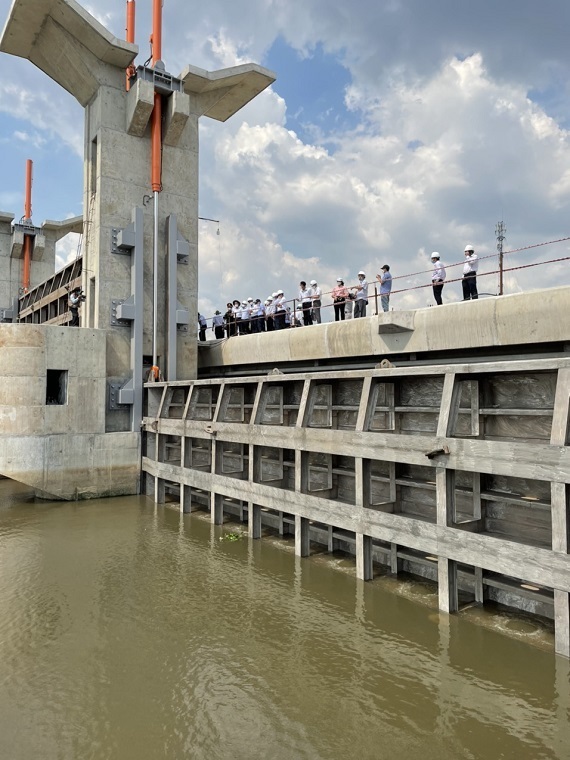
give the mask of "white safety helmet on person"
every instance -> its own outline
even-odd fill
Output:
[[[440,258],[440,254],[437,252],[433,252],[431,255],[431,259],[438,259]]]
[[[358,274],[358,276],[365,276],[365,272],[363,271],[359,271]]]
[[[466,244],[464,251],[465,253],[470,252],[474,252],[474,247],[472,244],[468,244],[467,246]]]
[[[311,280],[310,285],[311,283],[311,286],[317,285],[317,281],[315,280]]]

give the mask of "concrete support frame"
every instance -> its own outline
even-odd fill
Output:
[[[172,381],[177,379],[177,363],[178,335],[179,329],[187,331],[189,322],[189,310],[178,302],[178,295],[177,274],[179,265],[187,266],[190,250],[188,242],[179,235],[175,215],[168,215],[167,220],[167,369],[167,380]]]
[[[132,224],[118,234],[117,252],[130,251],[131,294],[129,298],[117,307],[117,318],[130,321],[130,349],[131,379],[119,390],[119,403],[131,405],[130,420],[132,432],[139,431],[142,418],[143,396],[143,347],[144,257],[143,213],[141,208],[134,208],[132,214]]]
[[[371,537],[356,532],[356,574],[358,579],[366,581],[371,580],[373,576],[372,541]]]
[[[310,555],[309,524],[309,520],[296,514],[295,519],[295,555],[302,557],[306,557]]]
[[[568,554],[570,549],[570,484],[554,481],[551,485],[552,534],[552,551]],[[559,369],[556,388],[550,444],[558,446],[567,446],[569,433],[570,403],[570,369]],[[570,658],[570,594],[566,591],[554,588],[555,644],[556,653]]]

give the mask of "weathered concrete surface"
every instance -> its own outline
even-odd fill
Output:
[[[0,351],[2,358],[0,374],[0,473],[53,497],[67,499],[138,493],[140,449],[140,433],[105,433],[106,385],[106,335],[104,331],[21,324],[0,324]],[[47,370],[57,370],[66,374],[67,392],[63,403],[47,403]]]
[[[543,344],[570,341],[570,320],[565,318],[570,302],[570,286],[465,302],[452,303],[439,307],[403,312],[394,312],[353,320],[232,338],[226,341],[199,344],[199,367],[204,368],[237,365],[274,364],[280,366],[287,362],[355,357],[388,357],[392,355],[463,349],[483,349],[496,346],[508,346],[538,343]]]

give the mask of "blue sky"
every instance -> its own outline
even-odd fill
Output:
[[[565,33],[570,26],[570,6],[561,0],[465,3],[447,0],[306,0],[302,3],[273,0],[211,0],[190,5],[184,0],[164,0],[164,61],[174,75],[188,63],[212,70],[252,61],[276,71],[277,82],[224,124],[201,120],[200,215],[222,220],[218,237],[215,224],[200,224],[200,310],[208,315],[234,297],[265,297],[279,287],[294,296],[300,279],[317,279],[326,290],[341,276],[351,283],[362,268],[372,277],[386,261],[395,275],[429,270],[429,252],[439,250],[447,264],[461,260],[465,243],[473,243],[482,256],[495,253],[494,224],[503,217],[508,229],[506,248],[514,248],[570,235],[570,91],[570,54]],[[0,210],[22,215],[25,159],[34,159],[33,218],[37,225],[46,218],[61,219],[81,213],[83,109],[28,62],[0,55]],[[568,282],[568,262],[508,273],[507,292]],[[84,6],[117,37],[124,37],[125,5],[115,0],[93,0]],[[152,0],[137,0],[138,63],[147,59]],[[512,256],[513,265],[568,256],[568,242]],[[394,309],[425,306],[430,291],[410,291],[392,298]],[[60,259],[73,254],[73,240],[65,239]],[[8,17],[9,1],[0,0],[0,24]],[[422,275],[399,281],[411,287],[425,282]],[[449,285],[447,299],[460,299],[460,288]],[[484,291],[495,291],[496,277],[488,277]]]

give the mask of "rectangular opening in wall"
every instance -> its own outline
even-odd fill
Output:
[[[48,369],[46,379],[46,405],[63,405],[67,404],[68,371],[64,370]]]

